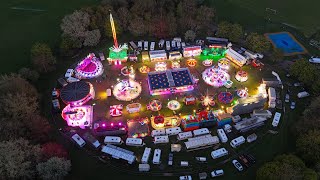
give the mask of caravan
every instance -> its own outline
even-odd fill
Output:
[[[236,138],[231,141],[230,144],[233,148],[236,148],[242,144],[245,143],[246,140],[245,139],[243,136],[240,136]]]
[[[148,51],[148,41],[144,41],[144,50],[147,51]]]
[[[150,165],[148,164],[139,164],[139,171],[142,172],[146,172],[150,171]]]
[[[160,161],[161,157],[161,150],[159,149],[155,149],[154,151],[153,160],[153,164],[160,164],[161,160]]]
[[[164,45],[165,41],[162,39],[161,39],[158,44],[159,48],[162,49]]]
[[[180,140],[184,140],[192,137],[192,135],[193,137],[192,132],[188,131],[189,132],[183,132],[178,134],[177,139]]]
[[[129,43],[132,49],[134,50],[138,49],[137,45],[132,41],[129,42]]]
[[[143,41],[138,41],[138,49],[141,50],[142,50],[142,49],[143,43],[142,45]]]
[[[143,155],[141,159],[141,163],[147,164],[149,160],[151,153],[151,148],[146,147],[144,151]]]
[[[213,159],[216,159],[221,157],[224,156],[228,155],[228,151],[224,148],[219,148],[221,149],[218,149],[214,151],[211,152],[211,155]]]
[[[154,138],[154,142],[155,144],[168,143],[169,141],[169,139],[167,135],[163,136],[155,136]]]
[[[71,137],[74,141],[75,143],[76,141],[77,145],[79,145],[81,147],[82,147],[86,144],[84,140],[77,134],[75,134]]]
[[[217,129],[218,136],[220,139],[222,143],[226,143],[228,140],[228,138],[225,133],[223,129]]]
[[[165,129],[159,129],[157,130],[152,130],[151,135],[152,137],[165,135],[166,133]]]
[[[150,47],[150,51],[153,51],[155,48],[155,42],[151,42]]]
[[[123,142],[120,137],[114,136],[106,136],[104,140],[104,143],[107,144],[112,144],[119,145],[123,143]]]
[[[140,138],[127,138],[126,141],[126,145],[129,146],[143,146],[144,144],[142,139]]]
[[[170,41],[166,41],[166,50],[169,51],[170,49]]]
[[[308,92],[304,91],[300,92],[297,94],[298,99],[299,98],[301,98],[308,97],[310,94]]]
[[[194,130],[193,132],[194,136],[199,136],[207,134],[211,133],[210,132],[207,128],[202,128],[200,129]]]
[[[172,135],[176,135],[180,133],[181,132],[181,128],[179,127],[172,127],[174,128],[169,128],[165,129],[166,133],[166,135],[171,136]]]

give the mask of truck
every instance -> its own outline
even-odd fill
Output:
[[[297,94],[298,99],[299,98],[301,98],[308,97],[310,94],[308,92],[304,91],[300,92]]]

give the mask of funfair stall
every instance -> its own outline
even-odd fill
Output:
[[[183,50],[183,55],[184,57],[188,57],[199,56],[200,55],[202,51],[201,46],[193,46],[189,47],[184,47]]]

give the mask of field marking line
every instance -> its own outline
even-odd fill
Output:
[[[16,7],[12,7],[9,9],[16,10],[30,11],[39,12],[43,12],[48,10],[38,9],[30,8]]]

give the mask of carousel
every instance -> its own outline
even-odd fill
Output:
[[[248,73],[245,71],[241,70],[237,72],[235,78],[236,80],[240,82],[244,82],[248,80]]]
[[[223,58],[218,61],[218,65],[221,69],[226,70],[230,69],[229,68],[229,60],[225,59],[227,58]]]
[[[144,65],[139,68],[140,73],[146,74],[146,73],[150,72],[150,68],[148,66]]]
[[[241,98],[246,98],[248,95],[248,89],[246,88],[242,88],[237,90],[237,95]]]
[[[212,66],[213,62],[212,64],[212,60],[208,59],[207,59],[203,61],[202,64],[207,67],[210,66]]]
[[[79,128],[85,129],[85,127],[87,127],[91,125],[93,117],[93,110],[92,106],[88,105],[80,106],[76,107],[72,107],[69,105],[67,105],[62,111],[62,118],[67,122],[68,126],[77,127],[81,127]]]
[[[123,105],[121,104],[117,105],[114,105],[110,106],[110,110],[109,112],[110,116],[114,117],[121,116],[123,112]]]
[[[197,61],[196,60],[192,58],[193,59],[188,59],[186,62],[189,67],[195,67],[197,63]]]
[[[147,109],[153,111],[158,111],[162,109],[162,104],[160,100],[156,99],[152,100],[151,100],[147,106]]]
[[[155,71],[166,71],[167,69],[167,63],[165,62],[157,62],[155,65]]]
[[[175,60],[173,61],[172,62],[171,68],[173,69],[178,68],[180,68],[180,61],[179,60]]]
[[[126,79],[128,80],[123,80],[116,84],[113,89],[113,94],[117,100],[122,101],[130,101],[137,98],[141,93],[142,89],[141,85],[137,82],[131,79]]]
[[[177,100],[172,100],[168,102],[167,106],[169,109],[174,111],[180,109],[181,105]]]
[[[220,87],[224,86],[226,82],[230,80],[230,77],[228,73],[224,70],[218,67],[213,67],[215,66],[208,68],[202,73],[202,77],[205,82],[209,85],[213,86],[214,87]]]

